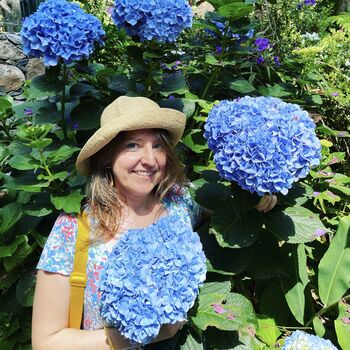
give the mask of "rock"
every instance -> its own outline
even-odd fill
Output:
[[[45,73],[45,67],[43,63],[42,59],[36,58],[31,58],[26,66],[27,73],[26,74],[26,78],[30,80],[34,77]]]
[[[17,90],[21,88],[25,80],[25,77],[21,70],[16,67],[8,65],[2,64],[0,64],[0,89],[5,91],[7,92]]]
[[[17,45],[21,46],[22,44],[20,37],[18,34],[7,33],[7,35],[6,36],[9,41],[16,45]]]
[[[25,58],[26,57],[23,52],[22,50],[12,43],[8,41],[2,41],[0,47],[0,60],[7,60],[14,61]]]
[[[215,11],[215,9],[210,3],[205,1],[206,2],[202,2],[198,7],[194,9],[194,13],[197,17],[204,18],[206,12]]]

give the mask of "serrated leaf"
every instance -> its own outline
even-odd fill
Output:
[[[214,212],[211,219],[211,224],[210,233],[214,234],[219,244],[223,247],[238,248],[247,247],[253,244],[258,239],[262,225],[262,220],[261,215],[254,207],[252,203],[256,204],[255,202],[251,202],[250,195],[251,194],[247,193],[245,198],[242,194],[239,201],[235,200],[230,200],[222,201],[222,204]]]
[[[206,282],[200,289],[200,294],[202,295],[216,293],[223,294],[225,298],[229,293],[231,289],[231,283],[228,281],[224,281],[226,282]]]
[[[350,261],[350,216],[348,216],[340,219],[337,231],[331,241],[328,249],[322,258],[319,264],[318,285],[319,295],[325,307],[336,302],[343,296],[350,287],[349,271]]]
[[[251,303],[242,295],[235,293],[229,293],[225,299],[225,294],[219,293],[211,293],[209,294],[199,295],[197,312],[195,316],[191,317],[192,322],[199,328],[204,331],[208,326],[212,326],[222,330],[237,330],[242,327],[252,324],[258,324]]]
[[[0,258],[9,257],[13,255],[13,254],[17,249],[19,245],[27,241],[26,236],[22,235],[17,237],[16,237],[15,241],[10,244],[3,246],[0,245]]]
[[[59,149],[52,151],[48,151],[44,152],[45,157],[46,157],[48,162],[55,164],[59,163],[68,159],[75,153],[80,150],[80,148],[67,146],[68,145],[64,145],[59,148]]]
[[[288,274],[280,276],[281,283],[284,294],[289,307],[295,318],[300,324],[304,324],[305,302],[305,298],[304,291],[308,283],[307,266],[304,244],[295,245],[285,244],[282,248],[282,253],[284,256],[284,271]]]
[[[51,199],[52,204],[54,205],[57,210],[62,210],[66,212],[67,213],[76,213],[80,212],[81,207],[81,203],[85,195],[81,194],[81,190],[75,190],[71,192],[66,196],[61,196],[51,195],[50,199]]]
[[[296,206],[287,208],[283,211],[274,211],[266,214],[265,217],[267,229],[273,232],[278,239],[291,243],[302,243],[311,242],[319,236],[321,231],[324,233],[329,231],[323,224],[318,215],[303,207],[296,205]]]
[[[218,9],[218,13],[223,16],[230,18],[232,20],[236,20],[249,15],[253,10],[253,5],[247,4],[245,4],[240,2],[238,3],[230,3],[219,7]]]
[[[6,183],[6,187],[7,189],[23,191],[34,193],[41,192],[42,188],[46,188],[49,186],[49,182],[37,182],[35,178],[29,178],[25,176],[26,177],[17,177],[12,179]]]
[[[58,80],[58,79],[53,80],[49,80],[46,75],[40,75],[35,77],[34,77],[27,92],[27,96],[28,100],[51,96],[55,96],[62,92],[64,86],[63,82]]]
[[[199,343],[191,334],[188,334],[186,338],[186,340],[184,344],[180,344],[179,348],[181,349],[179,350],[204,350],[204,346],[203,343]]]

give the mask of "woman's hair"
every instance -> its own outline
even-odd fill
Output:
[[[112,160],[128,136],[128,131],[123,131],[117,135],[114,139],[103,148],[91,157],[91,162],[92,174],[90,180],[87,185],[87,198],[91,213],[95,223],[91,238],[93,242],[100,239],[108,239],[113,237],[117,231],[123,218],[123,210],[126,199],[118,190],[114,183],[112,168]],[[185,184],[186,178],[184,174],[184,168],[171,144],[169,136],[167,131],[162,129],[152,129],[157,139],[161,142],[166,154],[166,164],[164,172],[159,184],[154,188],[153,192],[154,196],[157,201],[162,201],[165,196],[171,193],[174,188]]]

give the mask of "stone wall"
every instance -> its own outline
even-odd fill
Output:
[[[23,52],[20,38],[18,34],[10,33],[0,32],[0,95],[9,94],[19,100],[23,99],[21,94],[23,85],[26,79],[29,80],[38,75],[43,74],[45,70],[41,59],[33,58],[28,58]]]

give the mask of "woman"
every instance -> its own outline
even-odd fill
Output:
[[[184,225],[196,226],[200,218],[201,211],[182,187],[184,183],[183,169],[172,148],[180,139],[185,127],[185,115],[175,110],[162,108],[147,98],[122,96],[117,99],[104,110],[101,117],[101,126],[82,148],[76,163],[77,170],[83,175],[90,176],[87,194],[88,200],[85,209],[89,216],[91,228],[87,275],[88,281],[85,289],[83,330],[68,328],[70,292],[69,276],[72,270],[77,229],[77,218],[73,215],[60,214],[48,239],[38,265],[38,275],[33,310],[32,342],[34,350],[90,350],[108,350],[109,346],[99,313],[99,300],[98,285],[100,274],[111,250],[122,233],[130,229],[143,228],[155,223],[162,217],[174,212],[178,213]],[[109,329],[107,333],[116,350],[134,347],[114,329]],[[155,342],[173,337],[182,324],[178,323],[173,325],[163,325]],[[275,205],[275,197],[264,196],[257,209],[264,211],[268,210]]]

